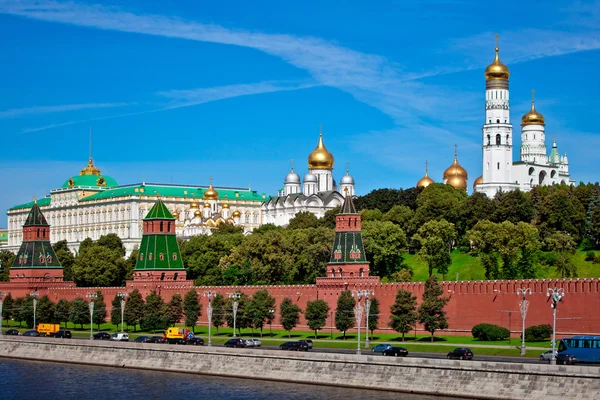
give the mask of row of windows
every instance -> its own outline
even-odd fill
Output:
[[[588,339],[563,339],[563,340],[568,347],[569,348],[587,348],[600,349],[600,340]]]
[[[501,145],[502,143],[502,138],[500,134],[496,134],[495,139],[495,144],[497,145]],[[506,136],[506,140],[504,144],[509,145],[510,145],[510,135],[507,134]],[[491,136],[489,133],[487,136],[487,144],[488,146],[491,145]]]

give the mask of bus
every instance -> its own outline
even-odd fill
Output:
[[[574,337],[564,338],[560,340],[558,348],[557,363],[566,365],[568,364],[583,363],[600,363],[600,336],[572,336]]]

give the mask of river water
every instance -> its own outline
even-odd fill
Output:
[[[322,399],[333,400],[348,400],[352,399],[369,400],[431,400],[441,398],[408,394],[318,386],[254,380],[239,378],[227,378],[151,371],[147,371],[43,362],[0,359],[0,400],[35,399],[111,399],[161,399],[184,400],[207,399],[240,400],[244,399],[261,400],[277,400],[281,399],[300,400]]]

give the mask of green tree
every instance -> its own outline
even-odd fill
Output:
[[[360,211],[361,219],[363,221],[382,221],[383,217],[383,212],[378,209],[364,209]]]
[[[440,220],[432,220],[427,222],[417,230],[417,234],[413,235],[413,240],[419,243],[420,247],[419,254],[428,264],[429,276],[433,276],[433,271],[435,270],[442,275],[444,280],[452,261],[450,255],[453,243],[456,238],[456,231],[453,224],[442,219]]]
[[[124,321],[129,327],[133,326],[135,332],[137,324],[139,324],[141,320],[144,316],[144,301],[138,289],[136,287],[129,295],[126,302],[124,314]]]
[[[218,334],[219,327],[224,325],[225,321],[225,316],[226,312],[225,307],[225,299],[223,295],[218,292],[214,297],[212,301],[213,312],[212,315],[212,319],[211,323],[216,329],[217,336]]]
[[[562,232],[570,234],[578,243],[582,238],[585,227],[586,213],[580,201],[575,197],[570,195],[566,188],[556,187],[554,191],[543,198],[538,207],[536,221],[538,227],[544,238],[555,232]]]
[[[400,227],[392,222],[386,221],[367,221],[362,224],[362,230],[365,251],[365,255],[371,266],[371,274],[376,276],[389,277],[401,268],[403,261],[402,254],[406,251],[407,243],[405,234]]]
[[[262,338],[262,333],[265,321],[269,319],[271,309],[274,309],[275,305],[275,298],[270,295],[267,290],[261,289],[255,293],[249,302],[246,309],[247,314],[251,321],[253,327],[260,330],[260,335]]]
[[[297,229],[316,228],[320,225],[319,220],[316,215],[311,212],[307,211],[299,211],[294,217],[290,219],[287,228],[290,229]]]
[[[14,313],[15,301],[13,298],[11,293],[10,292],[4,297],[3,301],[2,316],[3,320],[8,321],[13,317]]]
[[[224,257],[229,255],[233,249],[239,246],[244,239],[243,233],[231,233],[233,234],[205,235],[201,235],[195,236],[181,246],[181,252],[184,264],[186,266],[188,279],[193,279],[196,285],[205,285],[209,286],[222,285],[226,283],[223,279],[223,271],[220,266],[220,260]]]
[[[319,219],[319,223],[321,227],[327,228],[330,229],[334,229],[336,225],[336,217],[340,212],[341,208],[342,207],[338,206],[334,208],[326,211],[323,217]]]
[[[516,224],[519,222],[524,222],[528,223],[532,221],[535,214],[535,209],[530,194],[524,193],[517,189],[506,192],[498,192],[494,198],[493,202],[494,212],[492,219],[495,222],[500,223],[506,221]]]
[[[7,250],[0,250],[0,281],[5,282],[9,281],[9,270],[13,263],[16,256],[11,252]]]
[[[55,251],[57,257],[60,263],[63,267],[63,281],[73,281],[73,274],[72,270],[75,263],[75,257],[72,252],[67,249],[62,248]]]
[[[594,248],[600,248],[600,205],[595,205],[591,210],[589,214],[589,232],[592,240],[594,244]]]
[[[462,219],[466,225],[463,229],[467,230],[471,229],[476,223],[482,220],[490,219],[493,214],[494,216],[495,208],[495,202],[482,192],[476,192],[467,198],[462,213]]]
[[[305,313],[305,317],[307,321],[307,325],[314,331],[316,340],[318,330],[325,326],[326,321],[330,308],[326,302],[322,300],[316,300],[312,301],[308,301]]]
[[[288,332],[288,338],[292,337],[291,336],[290,331],[296,327],[300,320],[300,315],[302,311],[298,305],[293,303],[292,299],[285,297],[280,305],[280,319],[282,327]]]
[[[576,244],[571,235],[560,232],[555,232],[544,239],[544,245],[547,250],[556,254],[553,264],[561,278],[570,277],[577,277],[577,266],[572,262],[572,258],[576,251]]]
[[[465,191],[455,189],[449,185],[435,183],[424,188],[417,198],[417,209],[411,224],[411,229],[410,233],[414,233],[423,225],[427,222],[433,220],[445,220],[451,223],[455,224],[459,221],[467,196]]]
[[[78,286],[90,287],[97,287],[116,286],[120,284],[119,279],[119,269],[116,262],[120,257],[118,252],[109,248],[96,245],[92,245],[84,248],[76,258],[73,268],[73,278]]]
[[[153,290],[145,297],[144,315],[140,322],[140,326],[142,330],[150,331],[163,330],[167,328],[169,324],[165,314],[166,306],[162,297]]]
[[[121,300],[122,298],[117,294],[116,294],[111,303],[112,306],[111,311],[111,322],[119,328],[119,326],[121,323]],[[121,327],[122,330],[125,327]],[[123,316],[124,318],[124,314],[123,312]]]
[[[110,234],[104,235],[99,238],[95,244],[109,249],[116,252],[120,257],[124,257],[126,253],[120,237],[117,234],[111,233]]]
[[[37,318],[36,323],[51,323],[54,318],[55,309],[55,305],[47,295],[45,295],[38,300],[37,305]]]
[[[390,308],[391,317],[390,318],[389,326],[396,331],[402,333],[402,341],[405,341],[405,334],[409,332],[413,329],[418,318],[416,297],[410,292],[403,289],[399,289],[396,295],[394,304]]]
[[[73,300],[70,305],[69,312],[69,322],[73,323],[74,325],[79,324],[81,329],[83,329],[83,323],[89,323],[90,319],[89,307],[88,303],[82,298],[80,297]]]
[[[373,338],[374,330],[378,329],[379,324],[380,310],[380,304],[378,298],[371,298],[369,306],[369,317],[367,323],[367,328],[371,333],[371,339]]]
[[[449,299],[442,297],[443,293],[443,289],[439,283],[437,277],[434,275],[426,280],[423,295],[423,300],[418,310],[418,321],[424,326],[425,330],[431,333],[431,341],[434,342],[434,334],[436,330],[444,329],[448,329],[448,323],[446,317],[446,313],[444,309]]]
[[[65,329],[70,318],[70,303],[64,299],[60,299],[55,306],[54,318],[53,322],[58,324],[65,323]]]
[[[165,317],[168,323],[168,326],[173,326],[178,323],[183,318],[184,312],[183,300],[180,294],[176,293],[172,297],[168,303],[166,304]]]
[[[19,327],[23,326],[22,325],[22,321],[24,320],[23,315],[23,308],[24,298],[17,298],[14,300],[13,307],[13,319],[14,321],[19,323]]]
[[[80,253],[87,248],[88,248],[94,245],[94,243],[92,239],[88,237],[87,237],[80,243],[79,252]]]
[[[235,323],[239,335],[241,335],[241,329],[244,329],[252,327],[252,322],[247,311],[247,306],[250,301],[250,297],[245,294],[240,292],[236,292],[241,296],[237,301],[238,305]],[[228,326],[233,328],[234,323],[233,312],[234,304],[234,299],[227,297],[225,306],[226,314],[225,318]]]
[[[28,293],[22,301],[20,312],[19,315],[22,321],[24,321],[27,327],[31,328],[35,328],[34,325],[34,312],[37,313],[37,307],[35,311],[34,310],[33,303],[33,298]]]
[[[394,205],[383,217],[383,221],[388,221],[393,223],[399,226],[402,230],[406,232],[409,228],[409,224],[411,220],[414,216],[414,211],[409,207],[405,205]]]
[[[335,314],[335,325],[336,329],[343,332],[343,338],[346,339],[346,331],[354,327],[355,325],[355,317],[354,308],[356,304],[351,292],[348,290],[344,290],[346,291],[342,291],[337,301],[337,306]]]
[[[198,319],[201,314],[200,300],[198,295],[195,289],[191,289],[184,295],[183,306],[183,312],[185,316],[185,322],[184,322],[187,327],[192,327],[192,330],[195,334],[195,329]]]
[[[97,325],[98,330],[100,330],[100,325],[106,322],[107,312],[106,305],[102,291],[98,290],[96,293],[96,297],[94,301],[93,322]]]

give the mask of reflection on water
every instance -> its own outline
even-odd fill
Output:
[[[285,399],[296,400],[325,399],[329,400],[370,399],[432,400],[434,397],[397,393],[350,389],[245,379],[212,377],[208,376],[76,365],[56,363],[0,359],[0,400],[23,399],[170,399],[174,400],[213,399],[240,400],[244,399],[263,400]]]

